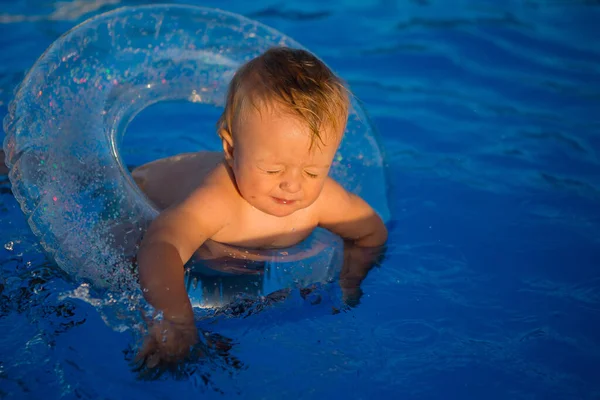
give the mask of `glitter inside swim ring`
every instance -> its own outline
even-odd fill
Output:
[[[137,114],[154,103],[171,100],[185,100],[223,106],[228,83],[239,66],[273,46],[303,47],[288,37],[258,22],[225,11],[184,5],[154,5],[121,8],[92,18],[70,30],[54,42],[31,68],[18,88],[4,121],[6,161],[13,192],[27,218],[28,223],[49,255],[71,276],[105,287],[134,287],[131,271],[132,261],[141,237],[158,212],[136,186],[120,155],[120,146],[128,125]],[[354,99],[346,133],[330,173],[347,189],[364,197],[386,221],[389,215],[382,155],[373,131],[360,105]],[[294,284],[331,279],[340,263],[341,241],[329,232],[318,231],[306,241],[290,249],[256,252],[257,257],[276,261],[268,263],[261,287],[268,291]],[[197,279],[190,286],[190,297],[196,296],[197,304],[204,303],[206,295],[197,291]]]

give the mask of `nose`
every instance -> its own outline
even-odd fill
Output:
[[[297,175],[299,174],[290,173],[286,173],[283,177],[279,185],[281,189],[289,193],[295,194],[301,190],[301,184],[300,179],[302,178]]]

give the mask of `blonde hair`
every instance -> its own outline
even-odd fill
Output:
[[[346,125],[349,107],[349,93],[344,84],[323,62],[307,51],[276,46],[241,66],[235,74],[229,86],[225,108],[217,124],[218,131],[224,130],[234,137],[233,126],[234,122],[249,102],[260,112],[260,106],[271,105],[283,105],[285,110],[298,117],[308,125],[311,133],[311,147],[318,141],[323,142],[322,128],[332,128],[337,135],[342,135]]]

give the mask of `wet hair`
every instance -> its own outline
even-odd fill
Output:
[[[235,120],[245,113],[249,105],[260,111],[266,107],[275,107],[297,117],[309,127],[311,135],[311,147],[316,143],[323,142],[325,129],[329,129],[339,137],[343,134],[347,122],[350,99],[350,95],[342,80],[338,77],[320,60],[308,51],[283,47],[275,47],[242,65],[236,72],[229,86],[225,108],[217,124],[218,131],[224,130],[234,137],[233,129]]]

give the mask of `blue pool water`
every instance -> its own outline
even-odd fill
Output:
[[[598,153],[600,149],[600,3],[593,1],[424,1],[210,1],[200,3],[243,14],[282,31],[319,55],[345,79],[364,104],[380,134],[387,161],[391,215],[389,248],[382,266],[371,271],[361,286],[364,294],[358,307],[335,313],[341,298],[337,285],[322,287],[318,304],[295,293],[283,303],[204,313],[198,324],[213,340],[221,335],[232,343],[230,351],[214,351],[177,372],[152,379],[141,378],[129,363],[140,338],[138,327],[123,324],[118,307],[65,276],[45,257],[12,195],[6,175],[0,177],[0,398],[14,399],[233,398],[278,399],[288,397],[314,399],[333,397],[431,399],[600,399],[600,171]],[[33,62],[60,34],[92,15],[124,5],[146,4],[138,1],[84,0],[72,2],[3,1],[0,18],[0,117],[5,117],[13,89]],[[162,104],[137,116],[128,130],[123,150],[126,162],[133,165],[197,146],[213,146],[209,135],[199,137],[197,132],[212,132],[217,111],[203,106]]]

